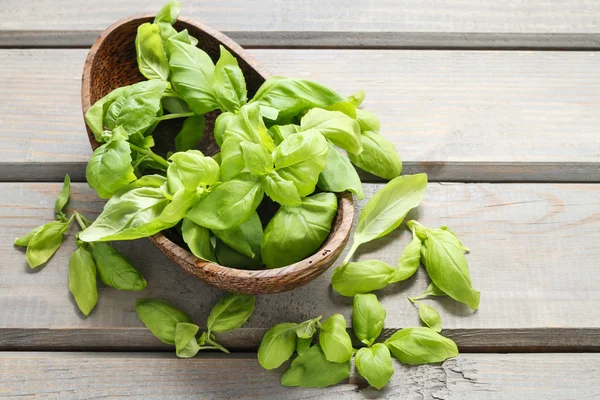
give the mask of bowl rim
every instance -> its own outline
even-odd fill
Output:
[[[338,200],[338,208],[329,235],[315,253],[295,263],[280,268],[249,270],[223,266],[215,262],[207,261],[199,258],[189,251],[172,241],[161,232],[147,238],[162,252],[181,266],[184,263],[209,275],[214,275],[261,281],[284,276],[297,276],[304,272],[319,270],[323,272],[330,267],[335,260],[328,262],[332,254],[338,253],[338,258],[348,241],[354,215],[354,205],[352,193],[348,191],[341,193],[335,193]],[[91,69],[97,52],[107,37],[123,25],[138,20],[146,20],[154,18],[156,14],[146,13],[125,18],[117,21],[102,31],[90,49],[86,58],[82,78],[82,86],[81,93],[83,117],[91,106],[90,102],[91,82]],[[177,21],[194,26],[210,35],[234,52],[236,56],[241,58],[265,79],[272,75],[263,67],[238,44],[223,33],[196,20],[180,16]],[[89,127],[85,124],[92,151],[100,146]]]

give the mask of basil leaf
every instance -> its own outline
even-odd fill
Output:
[[[256,249],[252,248],[256,255],[253,259],[236,251],[217,238],[216,243],[216,256],[219,264],[227,267],[239,269],[254,270],[261,269],[263,265],[262,260],[259,253],[256,253]],[[260,252],[260,247],[258,249]]]
[[[398,177],[389,182],[370,199],[364,207],[360,214],[356,230],[355,231],[352,246],[346,258],[346,261],[350,259],[356,249],[362,244],[386,235],[392,231],[400,225],[408,212],[419,205],[424,198],[427,187],[427,174],[417,174]]]
[[[460,245],[461,249],[464,253],[470,253],[470,249],[462,244],[462,243],[456,234],[450,230],[447,226],[443,226],[439,229],[445,230],[451,233],[458,241]]]
[[[374,341],[378,338],[383,328],[386,315],[386,311],[374,294],[359,294],[354,297],[353,308],[353,327],[355,334],[360,341],[368,346],[372,345]]]
[[[64,178],[64,182],[61,191],[55,201],[55,215],[58,221],[66,221],[67,219],[65,214],[63,210],[69,201],[71,186],[70,176],[67,173]]]
[[[290,136],[281,143],[274,151],[273,157],[275,168],[280,176],[284,179],[293,182],[297,188],[300,196],[304,197],[314,192],[319,175],[324,169],[327,158],[328,148],[327,142],[320,133],[315,130],[308,130]]]
[[[296,331],[298,324],[292,323],[280,323],[270,328],[264,335],[258,350],[258,362],[263,368],[269,370],[277,368],[291,357],[296,347]]]
[[[175,336],[176,356],[182,358],[191,358],[195,356],[200,349],[200,347],[195,337],[195,336],[199,329],[197,325],[185,322],[180,322],[175,324]]]
[[[210,157],[205,157],[200,151],[194,150],[174,153],[169,159],[169,166],[167,170],[167,182],[171,192],[175,193],[183,187],[189,191],[195,191],[198,187],[212,185],[219,181],[220,168],[216,161]]]
[[[158,223],[162,222],[166,225],[174,225],[184,218],[189,211],[197,202],[201,197],[197,190],[189,191],[181,189],[172,196],[171,202],[164,208],[158,219]]]
[[[229,124],[234,118],[236,114],[229,112],[222,112],[216,119],[214,125],[214,131],[213,133],[215,141],[219,147],[222,147],[223,142],[224,138],[224,133],[227,128]]]
[[[267,106],[261,105],[260,108],[261,115],[265,118],[274,121],[276,120],[279,114],[279,110],[275,108]]]
[[[431,281],[426,290],[421,296],[447,296],[447,294],[440,289],[432,282]]]
[[[176,0],[171,0],[165,4],[159,11],[156,16],[154,20],[155,23],[160,22],[166,22],[170,24],[174,24],[176,22],[180,12],[180,2]]]
[[[227,332],[241,327],[251,316],[254,309],[255,301],[255,297],[251,295],[232,293],[228,293],[220,299],[211,311],[207,321],[207,327],[209,331],[218,332]]]
[[[303,355],[310,348],[312,344],[312,336],[311,338],[307,338],[297,337],[296,344],[296,351],[299,356]]]
[[[449,358],[458,356],[458,349],[455,343],[451,340],[440,335],[432,329],[423,327],[402,329],[393,334],[385,343],[395,358],[397,358],[400,362],[411,365],[416,365],[441,362]]]
[[[28,233],[24,236],[19,238],[14,239],[14,245],[16,245],[24,247],[28,246],[29,243],[34,236],[43,229],[45,225],[43,225],[35,228]],[[58,221],[61,222],[63,221]]]
[[[302,204],[302,200],[299,195],[297,187],[291,182],[281,177],[277,171],[272,171],[261,177],[261,183],[266,194],[274,201],[284,206],[296,207]]]
[[[97,303],[98,297],[96,282],[96,266],[90,251],[84,247],[79,246],[75,251],[70,258],[69,265],[69,288],[79,308],[83,314],[87,316],[93,309]]]
[[[332,287],[339,293],[345,296],[350,297],[360,294],[367,293],[384,288],[389,282],[394,275],[395,269],[384,262],[376,260],[367,260],[358,262],[351,262],[336,268],[332,276]]]
[[[398,263],[395,273],[389,283],[393,283],[405,280],[409,278],[416,273],[420,264],[421,241],[413,231],[413,238],[403,251]]]
[[[356,119],[356,107],[351,103],[347,101],[342,101],[330,105],[325,108],[326,110],[331,111],[338,111],[344,114],[353,119]]]
[[[281,384],[285,386],[298,386],[306,388],[321,388],[334,385],[348,378],[350,374],[350,368],[351,364],[350,360],[343,363],[330,362],[326,358],[321,348],[318,344],[311,347],[303,354],[294,359],[289,369],[282,375]]]
[[[369,348],[361,348],[357,353],[355,359],[356,366],[359,374],[365,378],[369,384],[379,390],[387,384],[394,373],[394,369],[389,349],[384,344],[378,343]]]
[[[277,268],[292,264],[313,254],[318,250],[329,234],[332,222],[337,212],[337,197],[331,193],[321,193],[304,198],[301,205],[297,207],[290,207],[282,206],[267,225],[261,244],[262,257],[265,264],[268,268]],[[288,232],[283,236],[281,232]]]
[[[126,91],[128,87],[121,87],[114,90],[92,105],[85,115],[85,120],[88,126],[92,131],[96,140],[100,143],[105,142],[104,131],[104,118],[107,111],[114,101],[118,98]]]
[[[196,203],[196,204],[189,212],[187,217],[199,225],[204,226],[212,230],[221,230],[228,229],[241,224],[248,220],[260,203],[264,193],[258,178],[248,173],[242,173],[234,179],[219,185],[206,196]]]
[[[368,111],[360,109],[356,109],[356,120],[360,127],[360,131],[364,131],[379,132],[380,128],[380,123],[376,115]]]
[[[286,125],[275,125],[270,128],[270,132],[272,133],[275,143],[278,145],[291,135],[300,132],[301,128],[299,125],[291,124]]]
[[[184,152],[195,148],[204,135],[205,125],[205,118],[202,116],[194,116],[186,118],[181,129],[175,138],[175,147],[177,152]]]
[[[194,46],[198,45],[198,41],[194,36],[190,36],[187,29],[177,32],[173,27],[169,28],[165,25],[159,24],[161,27],[161,35],[166,41],[164,45],[168,56],[170,55],[169,51],[168,40],[177,41]]]
[[[362,151],[361,134],[359,124],[353,119],[341,112],[337,111],[329,111],[318,108],[314,108],[301,118],[301,127],[302,131],[315,129],[331,142],[343,149],[349,152],[358,154]]]
[[[258,215],[255,211],[246,222],[238,226],[223,230],[214,230],[213,233],[223,242],[236,251],[248,257],[253,258],[258,254],[260,254],[260,242],[262,239],[263,233],[262,224]],[[257,253],[253,252],[258,249]]]
[[[163,109],[170,113],[174,114],[185,113],[191,112],[191,111],[183,99],[176,97],[169,96],[167,97],[162,97],[161,101]],[[193,118],[192,116],[187,118]]]
[[[193,254],[198,258],[209,261],[216,261],[215,252],[210,241],[210,231],[206,228],[196,224],[188,218],[184,218],[182,225],[182,234],[184,241],[188,246]]]
[[[275,123],[280,124],[284,121],[288,121],[306,109],[317,107],[325,108],[329,105],[344,100],[341,96],[328,88],[314,81],[273,76],[268,78],[258,90],[251,102],[257,102],[261,105],[271,107],[279,110],[279,114]]]
[[[419,306],[419,315],[421,320],[430,328],[439,333],[442,329],[442,323],[440,314],[432,307],[426,304],[418,302],[414,302]]]
[[[146,288],[147,283],[143,276],[134,268],[129,260],[121,253],[108,243],[100,242],[95,242],[92,248],[92,254],[97,267],[98,273],[103,283],[116,289],[138,291]]]
[[[215,68],[213,80],[213,86],[215,90],[217,99],[221,106],[228,111],[233,112],[238,112],[242,106],[247,102],[247,95],[246,84],[243,73],[239,66],[236,58],[226,49],[220,44],[220,57]]]
[[[319,317],[305,321],[298,325],[296,333],[299,338],[308,339],[313,337],[316,332],[317,326],[321,325],[319,321],[323,318],[320,315]]]
[[[365,98],[365,94],[364,89],[360,91],[355,93],[347,98],[346,101],[347,101],[356,107],[358,107],[361,105]]]
[[[321,325],[319,335],[319,342],[322,348],[324,354],[327,361],[338,363],[343,363],[348,361],[351,359],[353,352],[351,339],[346,329],[346,322],[344,318],[341,314],[335,314],[330,317]]]
[[[247,168],[253,175],[260,176],[264,175],[273,170],[273,160],[271,154],[262,145],[246,141],[239,144],[242,150],[243,158]]]
[[[203,51],[194,45],[185,43],[178,40],[169,39],[168,44],[168,48],[170,56],[169,63],[171,71],[171,82],[174,88],[185,101],[193,112],[198,115],[202,115],[217,108],[218,104],[212,85],[214,71],[215,67],[210,57]]]
[[[325,167],[319,176],[317,184],[321,190],[329,192],[336,192],[340,193],[345,191],[349,191],[355,194],[358,199],[364,199],[364,193],[361,181],[355,169],[346,156],[342,155],[331,143],[328,143],[328,152]]]
[[[47,262],[58,249],[61,245],[65,235],[70,225],[71,220],[65,221],[54,221],[44,224],[41,228],[29,241],[27,245],[26,255],[26,259],[31,268],[35,268]]]
[[[138,27],[135,42],[138,68],[142,74],[149,80],[156,79],[167,81],[170,72],[168,60],[163,47],[163,42],[160,33],[159,26],[151,23],[144,23]]]
[[[361,140],[363,147],[363,151],[359,154],[355,154],[349,153],[348,156],[351,162],[363,170],[385,179],[392,179],[400,175],[402,171],[402,161],[395,149],[394,144],[378,133],[370,131],[363,131],[361,134]]]
[[[136,303],[136,311],[139,318],[156,337],[166,344],[175,345],[176,329],[178,323],[193,323],[190,317],[184,312],[178,309],[164,300],[160,299],[138,299]]]

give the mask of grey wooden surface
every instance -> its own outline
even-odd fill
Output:
[[[600,73],[600,56],[594,52],[501,51],[301,50],[252,50],[251,54],[274,74],[318,80],[347,95],[364,88],[367,94],[365,107],[377,113],[381,120],[383,134],[394,142],[405,163],[407,174],[425,170],[433,181],[509,181],[600,182]],[[0,50],[0,86],[4,88],[4,95],[0,97],[0,179],[12,181],[59,181],[67,171],[78,181],[84,180],[85,167],[91,151],[85,134],[80,102],[80,75],[87,50],[38,50]]]

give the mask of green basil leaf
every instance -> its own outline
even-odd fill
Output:
[[[345,296],[351,297],[357,294],[362,294],[381,289],[385,287],[394,275],[395,269],[384,262],[376,260],[367,260],[358,262],[351,262],[336,268],[332,276],[332,287],[339,293]]]
[[[304,198],[301,205],[297,207],[290,207],[282,206],[268,224],[261,243],[262,257],[265,264],[268,268],[277,268],[295,263],[313,254],[318,250],[329,234],[332,222],[337,212],[337,197],[331,193],[321,193]],[[281,232],[287,232],[283,236]],[[290,230],[290,226],[295,228]]]
[[[171,0],[165,4],[159,11],[156,16],[154,20],[155,23],[160,22],[166,22],[170,24],[174,24],[179,16],[181,6],[179,1],[175,0]]]
[[[342,101],[330,105],[325,108],[326,110],[331,111],[338,111],[344,114],[353,119],[356,119],[356,108],[351,102],[347,101]]]
[[[385,309],[374,294],[359,294],[354,297],[353,308],[353,327],[355,334],[360,341],[368,346],[372,345],[374,341],[378,338],[383,328],[386,315]]]
[[[394,275],[389,283],[393,283],[405,280],[411,277],[418,269],[420,262],[421,241],[413,231],[413,238],[403,251],[400,258]]]
[[[343,363],[349,361],[353,355],[352,341],[346,329],[347,328],[345,318],[340,314],[335,314],[330,317],[321,325],[319,335],[319,342],[327,361],[338,363]]]
[[[265,118],[274,121],[276,120],[279,114],[279,110],[275,108],[267,106],[261,105],[260,108],[261,115]]]
[[[185,322],[178,322],[175,327],[175,336],[176,356],[182,358],[191,358],[195,356],[200,349],[200,347],[195,337],[195,336],[199,329],[197,325]]]
[[[455,343],[451,340],[440,335],[432,329],[424,327],[402,329],[393,334],[385,343],[395,358],[397,358],[400,362],[411,365],[416,365],[441,362],[449,358],[458,356],[458,349]]]
[[[296,351],[299,356],[303,355],[310,348],[312,344],[312,336],[311,338],[307,338],[297,337],[296,344]]]
[[[389,349],[384,344],[378,343],[369,348],[361,348],[357,353],[355,359],[356,366],[359,374],[365,378],[369,384],[379,390],[387,384],[394,373],[394,369]]]
[[[255,211],[246,222],[240,225],[224,230],[214,230],[213,232],[217,238],[218,238],[234,250],[248,257],[253,258],[260,253],[260,242],[262,239],[263,233],[262,224],[258,215]],[[257,253],[253,252],[258,249]]]
[[[93,309],[97,303],[98,295],[96,281],[96,266],[90,251],[84,247],[78,247],[70,258],[69,265],[69,288],[79,308],[83,314],[87,316]]]
[[[219,147],[222,147],[223,142],[224,138],[224,133],[228,126],[235,116],[235,114],[230,112],[222,112],[216,119],[214,125],[214,133],[213,131],[215,141]]]
[[[199,150],[188,150],[188,151],[174,153],[169,159],[169,166],[167,170],[167,180],[170,191],[174,193],[181,189],[182,185],[187,191],[195,191],[198,187],[202,187],[214,184],[219,181],[220,173],[220,168],[217,162],[210,157],[206,157]]]
[[[376,115],[368,111],[361,109],[356,109],[356,120],[358,123],[361,131],[365,131],[378,132],[380,129],[380,123]]]
[[[266,194],[274,201],[284,206],[296,207],[302,204],[302,199],[301,199],[296,186],[293,182],[288,181],[281,177],[277,171],[270,171],[269,173],[261,177],[261,183]]]
[[[306,388],[321,388],[334,385],[348,378],[350,374],[351,361],[349,360],[343,363],[337,363],[328,361],[319,345],[314,345],[307,350],[304,354],[298,356],[292,363],[289,369],[283,375],[281,379],[281,384],[285,386],[298,386]]]
[[[363,151],[359,154],[355,154],[349,153],[348,156],[351,162],[363,170],[385,179],[392,179],[400,175],[402,171],[402,161],[395,149],[394,144],[378,133],[370,131],[363,131],[361,134],[361,140],[363,147]]]
[[[419,315],[421,320],[430,328],[439,333],[442,329],[442,323],[440,314],[432,307],[424,303],[416,302],[419,308]]]
[[[175,138],[175,147],[177,152],[183,152],[194,149],[202,138],[204,134],[205,126],[205,118],[202,116],[194,116],[186,118],[181,129]]]
[[[445,230],[453,234],[458,241],[460,245],[461,249],[464,253],[470,253],[470,249],[462,244],[462,243],[456,234],[450,230],[447,226],[444,226],[440,227],[440,229]]]
[[[169,96],[161,99],[163,109],[172,114],[186,113],[191,111],[188,106],[182,98]],[[188,118],[193,118],[192,116]]]
[[[317,328],[320,324],[319,321],[323,318],[320,315],[319,317],[305,321],[299,324],[296,333],[299,338],[307,339],[312,338],[315,333]]]
[[[168,43],[170,41],[168,40],[177,41],[197,47],[198,41],[195,37],[189,35],[187,29],[178,32],[173,28],[165,24],[159,23],[159,25],[161,28],[161,35],[163,39],[164,46],[168,56],[170,56],[169,47]]]
[[[208,54],[195,46],[178,40],[170,39],[168,43],[169,55],[170,53],[169,63],[171,71],[171,82],[174,88],[185,101],[193,112],[198,115],[202,115],[217,108],[218,104],[212,85],[214,71],[215,67],[211,59]]]
[[[247,168],[253,175],[260,176],[264,175],[273,170],[273,160],[271,155],[263,145],[245,141],[240,143],[240,146],[242,150],[243,158]]]
[[[164,300],[160,299],[138,299],[136,303],[136,311],[139,318],[156,337],[166,344],[175,345],[176,329],[178,323],[193,323],[190,317],[184,312],[178,309]]]
[[[88,126],[92,131],[96,140],[100,143],[105,142],[104,130],[104,119],[107,111],[114,101],[118,98],[127,90],[129,90],[128,87],[121,87],[114,90],[92,105],[85,115],[85,120]]]
[[[108,243],[102,242],[95,242],[92,248],[92,254],[97,267],[98,273],[103,283],[116,289],[138,291],[146,288],[147,283],[143,276],[134,268],[129,260],[121,253]]]
[[[43,225],[35,228],[28,233],[24,236],[19,238],[14,239],[14,245],[16,245],[24,247],[28,246],[29,243],[34,236],[43,229],[45,225]],[[58,221],[61,222],[63,221]]]
[[[175,225],[184,218],[189,211],[197,202],[201,196],[196,190],[192,191],[188,191],[184,189],[179,189],[172,197],[171,201],[164,209],[159,216],[158,220],[168,225]]]
[[[196,224],[188,218],[184,218],[182,225],[182,235],[185,242],[196,257],[208,261],[216,261],[215,251],[210,241],[210,231],[206,228]]]
[[[327,143],[329,148],[327,155],[326,164],[324,169],[319,176],[317,184],[321,190],[329,192],[336,192],[340,193],[345,191],[349,191],[355,194],[358,199],[364,199],[364,193],[360,177],[346,156],[342,155],[331,143]]]
[[[365,98],[365,94],[364,89],[360,91],[355,93],[347,98],[346,101],[347,101],[356,107],[359,107],[363,102]]]
[[[277,145],[281,144],[286,138],[293,134],[300,132],[301,128],[299,125],[291,124],[285,125],[274,125],[269,129],[273,136],[274,140]]]
[[[160,33],[159,26],[151,23],[144,23],[138,27],[135,42],[138,68],[142,74],[148,79],[157,79],[167,81],[170,72],[168,60],[163,47],[163,42]]]
[[[212,230],[225,230],[241,224],[248,220],[254,212],[262,200],[264,192],[258,178],[248,173],[243,173],[238,175],[235,179],[225,182],[218,186],[198,202],[189,212],[187,217],[199,225],[204,226]]]
[[[221,298],[211,311],[208,317],[207,324],[208,331],[219,332],[227,332],[241,327],[250,317],[254,309],[255,301],[255,297],[251,295],[232,293],[228,293]]]
[[[260,255],[260,246],[257,253],[254,247],[253,251],[256,255],[252,258],[242,254],[236,251],[217,238],[216,243],[216,257],[220,265],[232,268],[250,270],[262,269],[263,265]]]
[[[242,71],[239,66],[236,58],[226,49],[220,45],[220,57],[215,67],[213,83],[217,99],[221,106],[228,111],[233,112],[238,112],[242,106],[247,102],[247,94],[245,78]]]
[[[58,220],[63,221],[67,219],[63,211],[66,205],[67,205],[69,201],[71,186],[70,176],[67,173],[64,178],[64,182],[61,191],[57,197],[55,201],[55,215]]]
[[[361,134],[359,123],[342,112],[336,111],[329,111],[318,108],[313,108],[301,118],[301,127],[303,131],[315,129],[331,142],[343,149],[349,152],[358,154],[362,151]]]
[[[421,296],[447,296],[447,294],[440,289],[432,282],[431,281],[426,290]]]
[[[273,157],[275,168],[280,176],[284,179],[293,182],[297,188],[300,196],[304,197],[314,192],[319,175],[324,169],[327,158],[328,148],[327,142],[321,134],[315,130],[308,130],[290,136],[279,145],[273,153]]]
[[[298,324],[292,323],[280,323],[270,328],[263,337],[258,352],[258,362],[263,368],[269,370],[277,368],[291,357],[296,348],[296,331]]]
[[[26,259],[31,268],[35,268],[47,262],[58,249],[61,246],[64,236],[68,229],[72,218],[68,221],[53,221],[43,225],[39,231],[29,240],[26,253]]]

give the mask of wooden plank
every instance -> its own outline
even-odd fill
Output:
[[[599,275],[593,260],[600,258],[600,234],[599,223],[600,185],[576,184],[434,184],[429,185],[427,197],[422,206],[407,218],[417,218],[427,226],[449,225],[473,251],[468,257],[474,284],[482,293],[481,308],[475,313],[446,297],[429,301],[442,315],[446,335],[454,339],[463,351],[583,351],[600,350]],[[0,349],[136,349],[151,350],[167,348],[145,329],[135,314],[135,299],[142,297],[164,297],[186,310],[201,327],[210,309],[222,293],[185,273],[169,261],[146,240],[117,243],[119,247],[143,273],[149,283],[144,292],[126,292],[100,287],[98,307],[87,319],[79,315],[67,288],[68,257],[74,249],[72,237],[68,238],[53,259],[43,268],[32,272],[26,263],[22,249],[12,247],[12,240],[52,217],[53,203],[61,185],[54,183],[1,183],[0,188],[3,198],[0,208],[0,310]],[[341,313],[350,321],[351,301],[331,291],[330,270],[310,284],[288,293],[258,297],[254,315],[244,328],[219,336],[220,341],[234,349],[256,349],[266,328],[283,321],[302,321],[311,317]],[[423,292],[428,283],[425,271],[421,269],[413,279],[386,288],[378,293],[388,312],[383,339],[399,328],[419,325],[417,311],[405,298]],[[409,238],[408,231],[398,230],[385,237],[365,245],[356,253],[359,259],[379,259],[394,265]],[[74,184],[71,207],[91,217],[98,213],[103,203],[83,184]],[[365,191],[369,199],[382,184],[366,184]]]
[[[364,2],[359,0],[322,2],[295,0],[282,3],[276,0],[260,1],[235,0],[224,3],[193,0],[184,3],[182,15],[200,20],[230,35],[243,45],[258,46],[312,46],[343,47],[347,46],[392,47],[472,47],[499,48],[538,47],[597,48],[600,35],[600,4],[587,0],[528,1],[510,0],[499,4],[493,0],[445,1],[425,0]],[[21,3],[0,6],[0,11],[4,17],[0,25],[0,46],[55,46],[90,45],[100,31],[117,20],[136,14],[156,12],[163,4],[163,0],[121,2],[114,0],[98,3],[84,3],[73,0],[38,0],[35,4]],[[47,10],[60,10],[57,14]]]
[[[365,107],[379,114],[383,134],[395,143],[404,160],[407,172],[426,171],[432,181],[519,181],[600,182],[600,139],[598,135],[600,98],[600,56],[594,52],[501,52],[453,51],[293,50],[252,50],[251,54],[275,74],[318,80],[347,95],[364,88],[367,93]],[[0,99],[0,181],[59,181],[67,171],[77,180],[83,180],[86,163],[91,153],[84,127],[80,105],[80,77],[86,50],[2,50],[0,60],[4,68],[0,81],[5,93]]]
[[[200,396],[204,399],[258,398],[283,400],[304,398],[319,399],[358,399],[377,397],[428,400],[442,399],[501,400],[558,399],[564,400],[593,399],[600,395],[600,382],[597,378],[597,371],[600,367],[600,354],[465,354],[438,365],[408,367],[394,362],[395,373],[386,387],[381,392],[367,386],[354,369],[350,379],[338,385],[322,389],[287,388],[280,385],[281,370],[267,371],[258,366],[254,354],[236,354],[231,356],[207,354],[188,360],[177,360],[173,354],[141,353],[0,353],[0,363],[3,373],[0,377],[0,394],[4,398],[17,398],[58,397],[64,399],[115,398],[163,398],[194,399]]]

